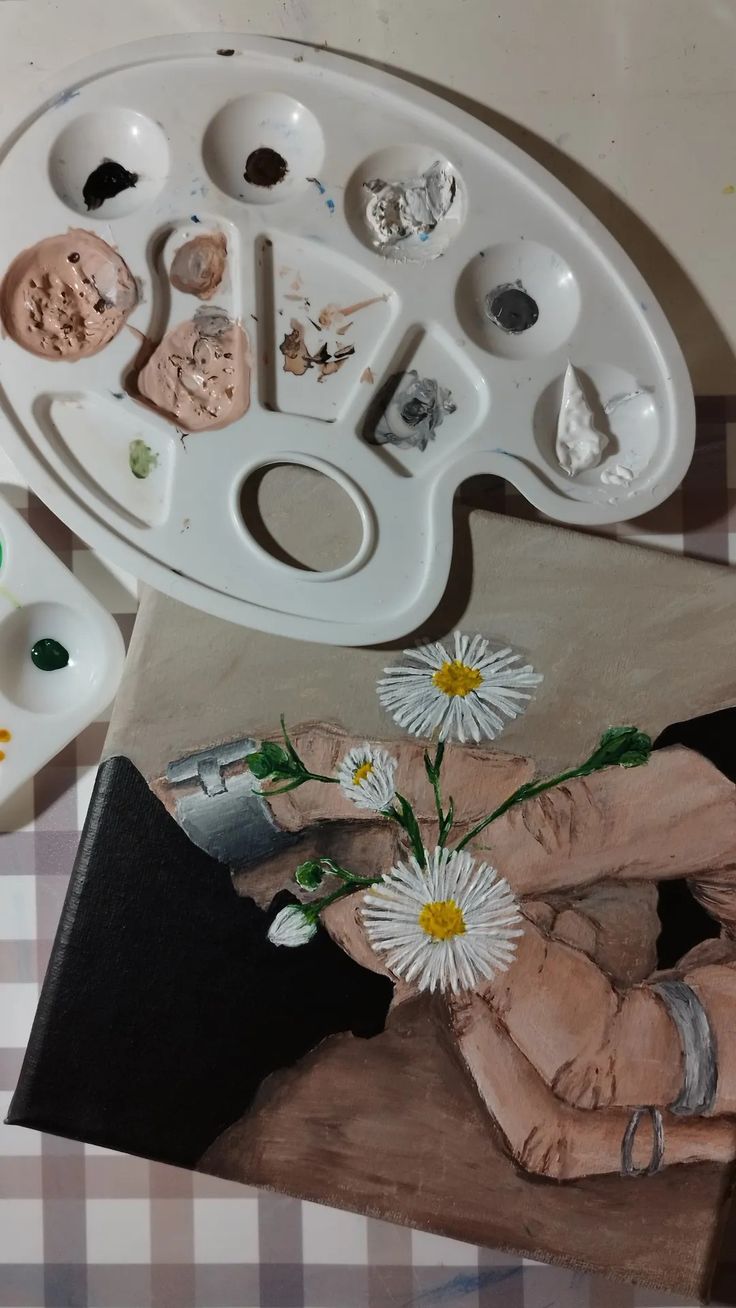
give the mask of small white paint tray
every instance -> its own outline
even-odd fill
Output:
[[[41,541],[15,510],[0,496],[0,804],[4,802],[99,714],[112,700],[121,677],[125,654],[123,639],[115,621]]]

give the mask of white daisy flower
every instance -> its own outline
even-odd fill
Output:
[[[517,901],[507,883],[490,865],[477,862],[469,853],[437,847],[433,852],[425,851],[427,867],[422,871],[413,855],[408,862],[399,862],[364,896],[361,914],[371,946],[378,953],[386,954],[386,964],[393,973],[423,990],[458,991],[471,988],[482,978],[491,979],[497,970],[506,970],[516,954],[516,940],[524,931],[515,925],[521,920]]]
[[[292,947],[300,946],[306,943],[316,934],[317,925],[301,906],[294,904],[287,906],[276,915],[268,930],[268,938],[272,944],[279,946]]]
[[[378,698],[398,724],[415,736],[428,737],[438,731],[440,739],[468,740],[495,739],[511,720],[522,714],[532,696],[529,689],[538,685],[543,679],[529,663],[517,668],[522,656],[509,647],[491,650],[488,640],[479,635],[471,637],[455,632],[453,653],[439,641],[403,651],[408,663],[384,669],[386,675],[377,682]]]
[[[342,792],[361,808],[382,812],[392,804],[395,796],[395,780],[396,760],[383,749],[365,742],[363,745],[350,749],[341,762],[337,774]]]

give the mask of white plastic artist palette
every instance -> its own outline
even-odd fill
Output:
[[[124,662],[124,644],[116,622],[39,539],[20,515],[0,497],[0,803],[2,803],[109,705],[117,688]]]
[[[5,269],[23,248],[79,228],[115,248],[138,282],[138,303],[103,349],[87,358],[38,357],[7,334],[0,343],[0,368],[8,450],[36,490],[80,535],[127,569],[194,606],[265,630],[334,643],[362,644],[403,635],[426,619],[444,591],[452,550],[451,502],[459,484],[474,473],[498,473],[548,516],[568,524],[596,525],[633,517],[662,502],[678,486],[693,453],[694,407],[688,375],[675,338],[646,284],[608,233],[560,184],[506,140],[437,97],[344,57],[271,39],[193,35],[132,44],[76,67],[56,95],[6,132],[0,167],[0,261]],[[269,553],[248,522],[242,488],[265,467],[287,462],[324,472],[351,498],[360,522],[360,542],[352,558],[326,572],[303,570]],[[563,389],[578,398],[573,417],[584,437],[572,476],[558,446]],[[31,318],[16,324],[15,336],[37,335],[50,321],[42,268]],[[93,277],[101,321],[121,303]],[[224,415],[224,425],[192,430],[192,392],[208,424]],[[180,248],[198,293],[173,268]],[[73,334],[75,304],[59,308]],[[206,236],[207,260],[191,243]],[[145,356],[167,337],[143,374]],[[482,567],[502,568],[503,559],[483,559]],[[214,250],[227,251],[218,273]],[[308,508],[293,503],[295,523]]]

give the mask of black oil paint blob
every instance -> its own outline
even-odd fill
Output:
[[[255,186],[270,188],[282,181],[288,172],[288,166],[286,160],[277,152],[267,147],[260,147],[249,154],[245,166],[244,177],[247,182]]]
[[[65,668],[69,662],[69,652],[59,641],[51,637],[40,638],[32,647],[30,653],[33,664],[41,671],[50,672]]]
[[[536,302],[520,284],[505,284],[497,287],[486,297],[485,306],[487,314],[491,321],[504,331],[513,334],[520,334],[533,326],[538,320],[539,310]]]
[[[135,187],[139,179],[139,174],[131,172],[113,160],[105,159],[90,173],[83,187],[83,199],[88,210],[97,210],[107,200],[130,188]]]

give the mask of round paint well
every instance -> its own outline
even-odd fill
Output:
[[[521,238],[489,247],[478,254],[467,264],[458,282],[455,299],[457,316],[463,330],[473,342],[489,353],[508,359],[540,357],[553,352],[568,340],[576,325],[580,311],[580,293],[574,274],[566,262],[551,249],[536,242]]]
[[[361,243],[384,258],[401,262],[428,262],[443,254],[461,229],[466,211],[465,190],[461,177],[450,161],[440,152],[425,146],[389,146],[367,157],[351,175],[345,192],[345,210],[349,225]],[[387,193],[389,205],[391,192],[398,194],[397,188],[421,182],[438,167],[449,179],[452,198],[448,208],[431,229],[396,240],[380,241],[369,219],[369,210],[376,203],[377,193],[375,187],[381,181],[392,189]]]
[[[260,92],[247,95],[226,104],[211,121],[205,132],[202,147],[203,162],[213,182],[232,198],[255,204],[271,204],[291,197],[310,188],[322,168],[325,151],[324,135],[318,121],[310,110],[294,98],[281,92]]]
[[[35,712],[60,714],[77,710],[80,702],[86,702],[94,688],[106,675],[104,664],[105,638],[90,617],[65,605],[53,602],[38,602],[11,611],[0,622],[0,692],[17,707]],[[57,666],[42,668],[31,658],[31,649],[51,640],[68,655],[66,663],[56,656]],[[47,644],[46,653],[52,653]]]
[[[651,390],[631,373],[614,365],[595,363],[580,365],[574,361],[575,370],[592,411],[594,424],[609,439],[599,464],[570,478],[558,461],[555,450],[558,421],[564,386],[564,370],[544,387],[534,407],[533,430],[537,446],[547,466],[571,486],[596,487],[607,499],[633,493],[641,488],[641,480],[660,453],[662,426],[660,413]],[[616,465],[622,465],[634,474],[633,480],[624,486],[608,485],[601,480],[601,473],[615,473]]]
[[[169,146],[162,127],[144,115],[126,108],[110,108],[81,115],[66,126],[52,146],[49,158],[49,179],[59,199],[72,210],[94,221],[122,217],[152,202],[167,181],[170,164]]]

